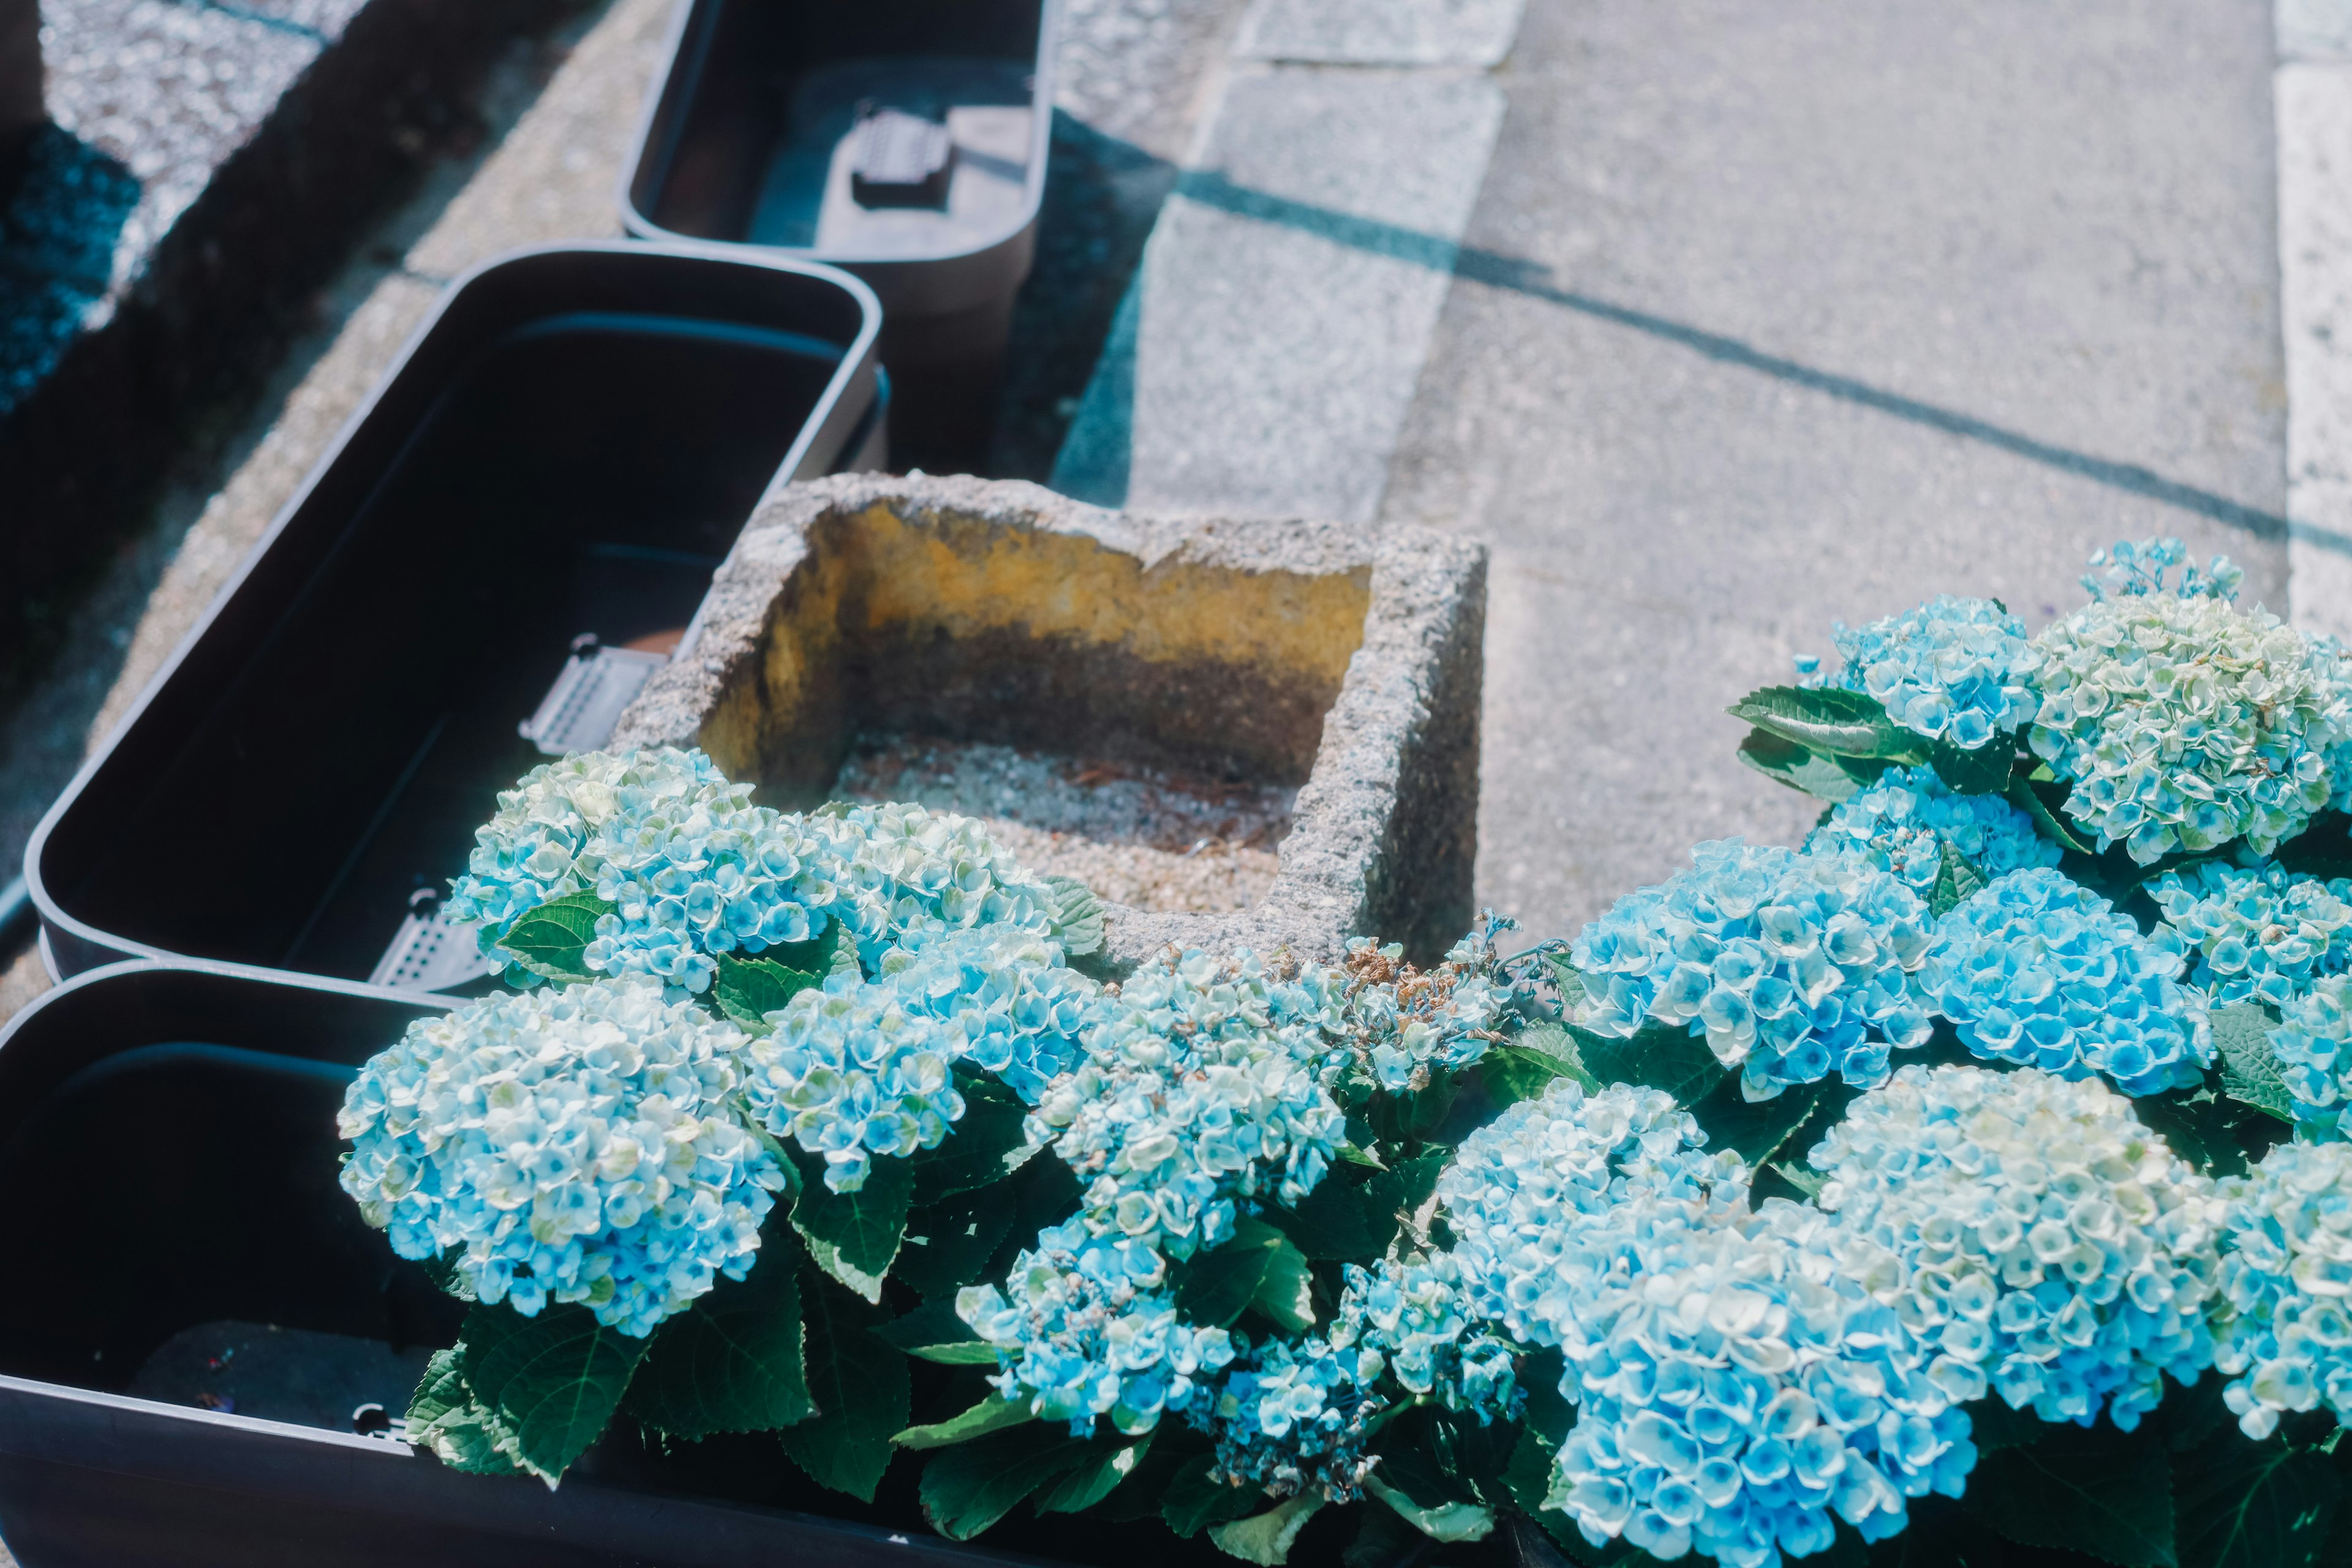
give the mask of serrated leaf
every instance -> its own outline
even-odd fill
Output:
[[[405,1436],[409,1444],[430,1450],[443,1464],[466,1473],[500,1475],[521,1473],[499,1445],[513,1443],[513,1434],[499,1424],[495,1414],[478,1404],[464,1379],[460,1364],[463,1344],[434,1352],[406,1412]]]
[[[965,1111],[938,1147],[919,1152],[907,1161],[914,1174],[913,1202],[927,1205],[990,1184],[1011,1174],[1038,1147],[1028,1142],[1024,1129],[1028,1110],[1012,1090],[992,1079],[959,1074],[956,1089],[965,1102]]]
[[[824,1161],[794,1150],[802,1179],[791,1218],[813,1258],[828,1275],[872,1302],[880,1301],[882,1282],[901,1246],[914,1188],[914,1175],[908,1160],[898,1157],[874,1157],[864,1184],[855,1193],[835,1193],[824,1183]]]
[[[1827,1081],[1789,1087],[1769,1100],[1747,1100],[1738,1078],[1727,1075],[1723,1082],[1690,1109],[1694,1117],[1708,1136],[1708,1150],[1731,1150],[1751,1166],[1763,1166],[1771,1163],[1832,1096]]]
[[[1335,1171],[1293,1208],[1270,1207],[1264,1217],[1282,1229],[1310,1261],[1342,1261],[1381,1257],[1395,1236],[1403,1194],[1402,1177],[1397,1173],[1382,1170],[1360,1182]]]
[[[2224,1089],[2232,1099],[2290,1122],[2294,1120],[2294,1099],[2284,1081],[2280,1063],[2271,1045],[2270,1035],[2277,1023],[2260,1004],[2242,1002],[2214,1010],[2210,1017],[2212,1036],[2221,1062]]]
[[[1997,735],[1984,745],[1972,750],[1958,746],[1947,739],[1928,742],[1928,760],[1939,779],[1956,793],[1965,795],[1990,795],[2001,793],[2008,785],[2017,754],[2016,742],[2008,736]]]
[[[1569,1078],[1593,1092],[1605,1086],[1586,1068],[1570,1031],[1558,1024],[1543,1024],[1524,1030],[1505,1044],[1492,1047],[1478,1064],[1490,1098],[1501,1106],[1540,1096],[1557,1078]]]
[[[2090,1428],[2057,1422],[2033,1445],[1999,1449],[1982,1456],[1963,1500],[1969,1510],[1998,1533],[2022,1545],[2078,1551],[2126,1568],[2178,1568],[2169,1473],[2159,1435],[2150,1423],[2127,1435],[2105,1423]]]
[[[1180,1539],[1190,1539],[1206,1527],[1244,1515],[1265,1494],[1254,1487],[1230,1485],[1216,1479],[1213,1456],[1198,1455],[1189,1460],[1173,1475],[1162,1495],[1160,1517]]]
[[[1263,1568],[1280,1568],[1304,1525],[1325,1502],[1318,1495],[1303,1494],[1289,1499],[1263,1513],[1213,1526],[1209,1529],[1210,1539],[1222,1552]]]
[[[962,1286],[982,1281],[989,1273],[989,1261],[1013,1227],[1016,1205],[999,1188],[982,1188],[910,1210],[901,1247],[891,1267],[893,1275],[925,1298],[948,1298]]]
[[[911,1391],[907,1361],[898,1352],[869,1331],[882,1321],[880,1312],[813,1268],[803,1268],[801,1279],[808,1384],[819,1414],[776,1434],[783,1451],[816,1483],[869,1503],[896,1451],[890,1437],[908,1425]]]
[[[2283,1439],[2249,1442],[2231,1422],[2197,1450],[2176,1457],[2173,1470],[2178,1544],[2181,1568],[2309,1568],[2319,1562],[2338,1507],[2338,1481],[2328,1458],[2315,1451],[2291,1449]]]
[[[1399,1568],[1409,1559],[1429,1554],[1429,1542],[1388,1509],[1372,1504],[1358,1510],[1359,1525],[1355,1538],[1339,1553],[1343,1568]]]
[[[1157,1429],[1133,1441],[1111,1445],[1089,1443],[1090,1453],[1076,1468],[1045,1487],[1032,1504],[1036,1513],[1076,1513],[1096,1506],[1135,1474],[1148,1458]]]
[[[751,1270],[742,1281],[719,1280],[709,1294],[661,1326],[629,1387],[627,1408],[648,1425],[676,1438],[698,1439],[717,1433],[765,1431],[788,1426],[814,1414],[803,1370],[803,1334],[797,1282],[800,1249],[786,1230],[771,1226]]]
[[[761,956],[787,970],[816,975],[822,980],[839,970],[844,954],[854,963],[856,950],[839,921],[830,919],[817,936],[803,942],[776,944],[762,950]]]
[[[597,921],[618,907],[587,891],[545,902],[523,915],[497,944],[497,949],[541,977],[560,981],[594,978],[581,957],[594,936]]]
[[[1837,688],[1804,688],[1778,686],[1754,690],[1727,710],[1733,716],[1822,757],[1835,756],[1913,762],[1925,760],[1926,740],[1895,725],[1880,702],[1865,694]]]
[[[945,1421],[909,1426],[894,1435],[891,1441],[900,1447],[923,1450],[951,1447],[1036,1420],[1025,1398],[1007,1398],[992,1390],[973,1405]]]
[[[978,1338],[955,1312],[950,1300],[943,1299],[928,1301],[911,1311],[870,1331],[908,1355],[940,1364],[995,1366],[995,1350]]]
[[[600,1324],[586,1306],[549,1305],[529,1319],[507,1306],[476,1305],[465,1323],[460,1371],[478,1403],[496,1414],[500,1449],[518,1465],[552,1484],[602,1435],[618,1406],[649,1342]]]
[[[968,1540],[992,1525],[1018,1503],[1087,1459],[1088,1444],[1070,1436],[1062,1423],[1032,1424],[935,1454],[925,1467],[920,1485],[921,1504],[926,1517],[940,1533],[952,1540]]]
[[[1235,1220],[1234,1233],[1223,1245],[1193,1257],[1178,1294],[1178,1312],[1188,1321],[1203,1326],[1227,1327],[1254,1306],[1293,1331],[1303,1331],[1313,1324],[1307,1261],[1297,1247],[1277,1227],[1253,1215]]]
[[[766,1016],[785,1008],[794,995],[823,984],[823,974],[793,969],[765,958],[743,959],[722,953],[717,957],[718,971],[711,993],[722,1014],[740,1027],[762,1035],[773,1029]]]
[[[1701,1037],[1690,1034],[1685,1026],[1648,1023],[1627,1038],[1603,1037],[1580,1029],[1574,1031],[1579,1054],[1588,1072],[1603,1084],[1628,1083],[1659,1089],[1687,1107],[1716,1088],[1727,1073]]]
[[[1074,959],[1091,955],[1101,951],[1105,941],[1105,907],[1099,898],[1078,879],[1056,874],[1043,879],[1055,896],[1055,908],[1050,918],[1053,937],[1062,947],[1066,957]]]
[[[1987,887],[1986,879],[1949,842],[1941,845],[1939,870],[1927,901],[1930,918],[1937,919]]]
[[[1738,748],[1737,758],[1745,765],[1775,781],[1832,805],[1852,797],[1894,764],[1884,761],[1817,755],[1805,747],[1762,729],[1752,729]]]
[[[1419,1503],[1399,1488],[1391,1485],[1376,1473],[1365,1479],[1366,1489],[1423,1533],[1440,1542],[1465,1542],[1484,1540],[1494,1529],[1493,1510],[1480,1504],[1450,1501],[1430,1506]]]
[[[2007,790],[2007,797],[2032,818],[2040,831],[2065,850],[2086,856],[2095,852],[2057,816],[2029,778],[2013,774]]]

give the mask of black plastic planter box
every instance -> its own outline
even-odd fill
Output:
[[[495,795],[543,756],[519,727],[541,713],[579,635],[659,654],[692,619],[716,567],[762,497],[785,481],[879,462],[884,399],[871,354],[879,312],[865,286],[831,269],[771,258],[616,244],[526,252],[488,264],[458,283],[163,673],[35,831],[26,865],[52,971],[67,975],[125,957],[194,956],[358,980],[380,973],[415,897],[459,869]]]
[[[646,115],[621,198],[627,227],[638,235],[763,247],[847,268],[874,287],[887,316],[880,356],[894,378],[893,450],[898,462],[949,472],[978,468],[990,436],[1015,294],[1030,268],[1045,175],[1059,0],[684,0],[672,33],[668,64]]]
[[[37,0],[0,0],[0,192],[16,173],[13,165],[32,132],[45,121],[44,77],[39,37],[40,16]]]
[[[336,1111],[351,1070],[430,1005],[347,984],[202,964],[111,965],[45,994],[0,1032],[0,1193],[10,1205],[10,1288],[0,1295],[0,1534],[25,1568],[398,1567],[665,1564],[672,1568],[771,1568],[786,1562],[848,1568],[974,1568],[991,1556],[924,1536],[612,1483],[586,1465],[552,1493],[535,1479],[476,1478],[449,1470],[396,1440],[130,1395],[143,1362],[183,1331],[231,1321],[338,1336],[356,1352],[452,1343],[465,1310],[391,1250],[337,1186]]]

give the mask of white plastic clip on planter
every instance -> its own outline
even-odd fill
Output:
[[[520,732],[548,756],[600,749],[611,736],[620,716],[655,672],[669,662],[669,654],[590,645],[576,648],[533,715],[519,726]]]
[[[426,889],[419,895],[368,979],[371,984],[416,991],[440,991],[461,985],[490,973],[479,952],[473,931],[452,927],[445,919],[439,901]]]

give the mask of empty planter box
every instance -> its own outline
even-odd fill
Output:
[[[1056,3],[1034,0],[686,0],[672,35],[669,58],[621,195],[626,225],[636,235],[764,247],[845,268],[874,287],[886,310],[880,356],[894,381],[892,449],[899,464],[953,472],[980,467],[990,436],[1014,298],[1030,267],[1046,169]]]
[[[637,685],[667,661],[741,526],[773,487],[873,458],[883,413],[871,353],[878,311],[864,286],[830,269],[760,258],[715,258],[658,247],[614,245],[530,252],[492,263],[458,283],[196,631],[37,828],[26,861],[52,969],[69,974],[122,957],[187,955],[431,990],[476,973],[471,942],[438,923],[430,899],[462,865],[496,793],[547,754],[600,743]]]
[[[1109,900],[1112,958],[1129,964],[1160,947],[1285,946],[1302,958],[1335,957],[1349,934],[1380,934],[1430,958],[1465,932],[1472,917],[1486,560],[1482,547],[1425,529],[1129,515],[1093,509],[1023,482],[846,477],[789,488],[763,508],[717,578],[687,645],[624,715],[613,745],[699,744],[733,777],[757,781],[771,805],[802,807],[837,795],[915,800],[986,818],[1033,868],[1078,875]]]

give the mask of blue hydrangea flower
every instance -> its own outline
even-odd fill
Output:
[[[826,1185],[845,1193],[862,1188],[874,1156],[903,1157],[940,1144],[966,1109],[951,1075],[962,1062],[1002,1078],[1032,1102],[1076,1055],[1076,1038],[1099,988],[1061,965],[1058,948],[1015,927],[986,927],[972,931],[917,933],[885,955],[875,982],[844,971],[768,1016],[774,1031],[749,1045],[743,1093],[750,1111],[769,1131],[824,1157]]]
[[[1864,1088],[1884,1079],[1890,1048],[1926,1044],[1932,1027],[1912,975],[1925,958],[1931,934],[1926,904],[1893,875],[1849,857],[1805,856],[1732,839],[1697,846],[1692,869],[1628,896],[1581,931],[1571,952],[1587,990],[1572,1021],[1605,1037],[1629,1037],[1648,1021],[1685,1026],[1706,1038],[1719,1061],[1742,1068],[1742,1089],[1751,1099],[1769,1099],[1789,1085],[1816,1081],[1833,1070]]]
[[[1311,1489],[1330,1501],[1355,1501],[1376,1462],[1365,1450],[1378,1418],[1391,1405],[1358,1373],[1357,1357],[1318,1336],[1299,1342],[1275,1341],[1254,1347],[1225,1374],[1212,1399],[1194,1407],[1193,1418],[1216,1438],[1215,1476],[1228,1485],[1255,1487],[1273,1498],[1290,1497]]]
[[[730,784],[701,752],[667,750],[620,757],[588,752],[539,768],[500,799],[499,814],[480,830],[467,874],[453,883],[450,918],[481,927],[477,937],[494,966],[509,962],[496,945],[523,914],[552,899],[585,890],[617,906],[600,920],[583,961],[595,973],[644,975],[700,993],[714,980],[717,955],[810,941],[838,920],[869,970],[888,948],[916,931],[1002,925],[1048,934],[1055,902],[1046,886],[1022,868],[973,820],[901,805],[835,807],[803,816],[753,805],[749,784]]]
[[[1353,1380],[1368,1387],[1385,1373],[1411,1394],[1430,1398],[1444,1407],[1473,1414],[1481,1424],[1510,1414],[1518,1402],[1509,1343],[1482,1328],[1474,1291],[1466,1286],[1460,1258],[1449,1250],[1378,1261],[1370,1269],[1350,1263],[1343,1268],[1344,1289],[1328,1338],[1334,1348],[1354,1355]]]
[[[2193,958],[2187,980],[2205,992],[2214,1006],[2255,1000],[2281,1009],[2320,977],[2352,970],[2352,880],[2302,877],[2269,862],[2233,866],[2209,862],[2162,875],[2146,886],[2168,924]]]
[[[1319,1183],[1345,1133],[1343,1114],[1318,1077],[1333,1047],[1325,1034],[1328,993],[1283,983],[1246,951],[1226,963],[1198,952],[1145,966],[1090,1010],[1076,1067],[1047,1087],[1027,1125],[1032,1143],[1049,1144],[1087,1185],[1082,1220],[1094,1235],[1125,1237],[1179,1259],[1231,1236],[1238,1200],[1265,1197],[1294,1205]]]
[[[2039,660],[2021,622],[1989,599],[1940,595],[1917,608],[1852,629],[1839,623],[1832,637],[1844,663],[1834,683],[1877,699],[1895,723],[1921,735],[1975,751],[1991,742],[1998,734],[2020,729],[2033,717],[2038,701],[2032,685]]]
[[[1724,1224],[1746,1212],[1748,1173],[1736,1154],[1705,1152],[1706,1134],[1664,1091],[1617,1084],[1592,1094],[1573,1080],[1559,1079],[1538,1098],[1519,1101],[1463,1142],[1438,1179],[1435,1193],[1455,1241],[1451,1252],[1469,1311],[1530,1346],[1554,1344],[1572,1295],[1588,1291],[1618,1263],[1627,1245],[1620,1227],[1670,1209],[1680,1224]]]
[[[2014,869],[2058,865],[2060,847],[2039,834],[2031,817],[1999,795],[1957,794],[1928,766],[1890,771],[1870,786],[1833,807],[1827,819],[1811,831],[1803,847],[1805,854],[1853,853],[1878,869],[1890,872],[1925,896],[1933,891],[1948,849],[1988,881]]]
[[[756,1258],[761,1224],[786,1178],[733,1108],[745,1036],[689,1004],[665,1005],[658,987],[629,981],[606,981],[533,993],[491,996],[443,1017],[424,1019],[365,1065],[348,1092],[338,1127],[353,1146],[340,1178],[370,1224],[388,1229],[394,1252],[409,1259],[447,1256],[482,1300],[535,1316],[548,1301],[587,1304],[602,1323],[639,1338],[710,1289],[717,1274],[741,1279]]]
[[[1892,1268],[1884,1255],[1843,1235],[1819,1211],[1775,1200],[1737,1224],[1693,1226],[1675,1212],[1619,1221],[1622,1251],[1606,1270],[1581,1269],[1557,1326],[1570,1368],[1560,1392],[1580,1405],[1579,1418],[1560,1447],[1549,1505],[1564,1510],[1596,1546],[1618,1537],[1667,1560],[1694,1548],[1733,1568],[1778,1568],[1781,1555],[1808,1556],[1832,1544],[1834,1514],[1872,1542],[1895,1534],[1907,1524],[1907,1500],[1931,1492],[1958,1497],[1977,1458],[1967,1416],[1927,1370],[1934,1348],[1909,1331],[1897,1309],[1879,1298]]]
[[[1402,963],[1402,944],[1377,945],[1369,938],[1350,939],[1339,977],[1310,967],[1299,976],[1299,984],[1317,988],[1345,984],[1341,1013],[1326,1026],[1343,1035],[1374,1082],[1389,1092],[1416,1091],[1427,1086],[1434,1073],[1458,1070],[1476,1063],[1501,1036],[1496,1026],[1507,1002],[1507,988],[1496,981],[1495,934],[1516,924],[1490,915],[1488,923],[1465,936],[1437,966],[1423,973]]]
[[[1005,1288],[968,1286],[958,1293],[955,1310],[978,1337],[996,1349],[1001,1371],[992,1381],[1005,1398],[1024,1400],[1043,1419],[1068,1421],[1074,1436],[1091,1436],[1098,1416],[1108,1416],[1118,1430],[1132,1434],[1150,1430],[1165,1414],[1183,1415],[1207,1399],[1213,1375],[1234,1358],[1233,1338],[1223,1329],[1192,1327],[1181,1322],[1166,1290],[1166,1262],[1151,1247],[1124,1237],[1094,1235],[1080,1218],[1041,1232],[1036,1247],[1021,1254]]]
[[[2071,1081],[2041,1071],[1911,1067],[1858,1100],[1808,1158],[1829,1177],[1817,1200],[1847,1234],[1865,1237],[1900,1263],[1894,1300],[1906,1325],[1936,1351],[1927,1373],[1956,1404],[1998,1393],[2011,1408],[2032,1407],[2042,1419],[2091,1425],[2103,1408],[2126,1431],[2160,1402],[2164,1373],[2188,1384],[2211,1363],[2214,1346],[2203,1315],[2215,1286],[2215,1248],[2221,1215],[2210,1183],[2137,1121],[2127,1100],[2096,1081]]]
[[[2294,1119],[2305,1136],[2319,1140],[2341,1137],[2347,1131],[2343,1121],[2347,1102],[2352,1102],[2352,975],[2328,975],[2291,999],[2282,1010],[2281,1024],[2267,1035],[2293,1102]]]
[[[2150,940],[2103,900],[2054,869],[2036,868],[2003,876],[1944,915],[1919,980],[1973,1054],[2076,1078],[2104,1072],[2134,1096],[2197,1086],[2214,1054],[2207,1008],[2201,994],[2179,982],[2186,963],[2168,932]]]
[[[2139,592],[2086,605],[2040,635],[2042,703],[2027,739],[2032,751],[2073,786],[2063,810],[2105,848],[2121,842],[2135,861],[2147,865],[2173,849],[2209,850],[2241,837],[2262,854],[2304,829],[2332,795],[2331,763],[2352,740],[2352,696],[2332,652],[2265,613],[2241,611],[2220,597]]]
[[[2217,1367],[2233,1379],[2224,1389],[2225,1402],[2248,1436],[2260,1440],[2273,1433],[2282,1414],[2327,1407],[2341,1425],[2352,1423],[2352,1144],[2295,1142],[2277,1145],[2248,1176],[2225,1179],[2219,1187],[2226,1215],[2214,1315]]]
[[[2153,538],[2138,541],[2125,541],[2091,554],[2088,563],[2095,569],[2105,567],[2105,584],[2087,574],[2078,580],[2094,599],[2174,593],[2182,597],[2206,596],[2224,600],[2233,600],[2245,574],[2225,555],[2214,555],[2204,574],[2188,561],[2186,549],[2179,538]],[[2168,588],[2165,580],[2171,568],[2186,566],[2177,588]]]

